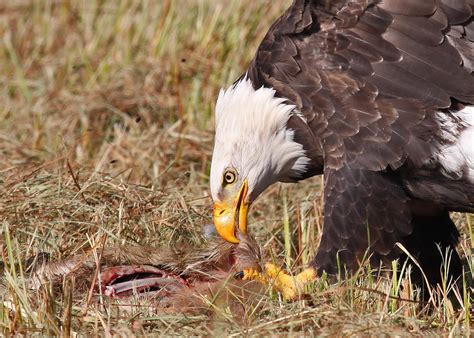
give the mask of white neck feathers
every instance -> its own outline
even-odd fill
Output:
[[[220,182],[218,177],[227,166],[232,166],[248,178],[250,184],[254,183],[257,195],[270,184],[279,180],[285,180],[285,176],[297,176],[304,172],[310,160],[306,156],[302,145],[294,141],[294,131],[286,128],[287,122],[292,115],[299,114],[294,105],[286,103],[286,99],[275,97],[275,90],[263,87],[255,90],[250,80],[245,78],[226,90],[221,90],[216,105],[216,131],[215,146],[211,171],[211,190],[216,193],[217,185],[213,181]]]

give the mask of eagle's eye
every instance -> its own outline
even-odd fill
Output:
[[[237,175],[234,169],[227,169],[224,174],[224,184],[226,185],[234,183],[236,181]]]

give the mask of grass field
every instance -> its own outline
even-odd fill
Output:
[[[59,259],[97,246],[130,243],[165,246],[180,243],[199,244],[202,240],[202,228],[211,222],[212,208],[208,179],[213,140],[213,108],[219,88],[229,84],[242,73],[269,26],[290,1],[216,0],[9,0],[0,3],[0,217],[3,260],[9,265],[44,251]],[[157,334],[210,335],[318,334],[322,335],[413,334],[471,335],[472,329],[471,300],[460,290],[461,309],[455,312],[442,293],[430,312],[422,311],[417,303],[405,300],[410,297],[407,279],[373,278],[363,270],[358,276],[331,285],[321,280],[312,287],[310,300],[285,303],[274,293],[261,294],[258,308],[249,308],[244,317],[234,316],[226,307],[209,304],[210,315],[157,314],[151,309],[138,309],[131,313],[98,303],[70,302],[66,294],[54,298],[47,290],[33,295],[26,294],[21,278],[22,270],[10,268],[6,273],[4,301],[0,308],[0,328],[3,333],[80,334]],[[286,261],[295,272],[305,266],[316,250],[322,226],[321,178],[312,178],[307,185],[274,185],[255,203],[251,213],[250,228],[268,256],[279,262]],[[469,215],[455,215],[463,237],[459,249],[471,263],[474,237]],[[284,224],[290,224],[290,230],[284,232]]]

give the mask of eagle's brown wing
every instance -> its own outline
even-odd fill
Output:
[[[474,22],[470,21],[474,0],[396,0],[379,2],[374,0],[330,1],[332,7],[325,5],[325,1],[296,0],[290,9],[272,26],[261,45],[248,71],[248,75],[256,87],[263,85],[275,88],[278,94],[293,101],[305,115],[311,128],[320,140],[327,168],[338,169],[345,165],[373,170],[382,170],[388,167],[397,168],[407,160],[418,166],[431,154],[429,142],[438,129],[433,114],[440,109],[451,107],[452,99],[474,105],[474,77],[471,73],[474,62]]]
[[[351,169],[346,166],[338,170],[331,169],[325,172],[325,184],[324,229],[319,249],[315,259],[315,264],[318,269],[322,269],[331,274],[336,274],[342,266],[338,267],[337,261],[351,268],[357,267],[363,258],[370,259],[376,267],[381,260],[396,259],[398,254],[394,247],[396,242],[402,242],[402,238],[412,233],[411,214],[407,203],[408,199],[402,187],[391,174],[361,169]]]
[[[279,95],[292,101],[303,113],[311,130],[324,159],[325,187],[325,227],[320,254],[333,255],[339,248],[347,263],[367,248],[367,239],[370,234],[373,251],[382,256],[391,254],[395,243],[412,231],[411,217],[407,198],[400,185],[389,173],[406,164],[411,167],[420,167],[432,154],[431,141],[439,131],[435,115],[437,111],[463,104],[474,104],[474,77],[472,73],[474,62],[474,23],[472,19],[474,0],[366,0],[338,1],[296,0],[287,12],[271,27],[247,72],[255,86],[273,87]]]

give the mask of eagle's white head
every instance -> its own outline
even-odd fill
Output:
[[[275,97],[275,90],[268,88],[254,89],[250,80],[244,78],[226,90],[221,90],[216,105],[216,130],[210,177],[211,192],[214,203],[214,223],[219,234],[225,239],[234,243],[238,242],[236,234],[238,226],[242,233],[246,232],[248,209],[253,200],[271,184],[277,181],[286,181],[291,177],[296,177],[304,172],[310,161],[306,156],[302,145],[294,141],[294,131],[286,127],[290,116],[300,114],[294,105],[288,104],[285,99]]]

